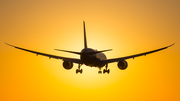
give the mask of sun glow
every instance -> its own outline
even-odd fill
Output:
[[[68,85],[82,89],[97,89],[107,87],[117,82],[122,79],[129,71],[120,72],[117,66],[117,63],[111,64],[109,66],[111,73],[107,75],[108,74],[104,74],[100,75],[98,73],[99,69],[95,67],[89,67],[84,65],[80,68],[83,69],[83,73],[81,74],[76,74],[75,72],[78,66],[78,65],[74,63],[73,69],[69,70],[65,70],[62,66],[62,60],[57,60],[59,61],[54,62],[53,66],[50,65],[52,65],[52,61],[48,63],[49,67],[51,67],[47,69],[53,73],[51,74],[55,76],[54,77],[61,81],[64,81],[65,84]],[[113,47],[114,47],[112,41],[106,40],[109,39],[107,34],[107,36],[101,33],[108,33],[106,32],[101,32],[97,30],[96,31],[98,32],[88,31],[87,32],[87,39],[88,47],[91,48],[100,50],[109,49]],[[83,35],[83,31],[79,31],[79,28],[78,31],[72,32],[74,31],[69,31],[68,34],[64,35],[62,39],[66,39],[68,40],[61,40],[60,43],[65,49],[70,50],[80,50],[84,48],[84,42]],[[75,55],[70,53],[67,53],[57,52],[62,54],[61,56],[69,57],[80,58],[80,56],[79,55]],[[116,54],[112,51],[110,52],[105,52],[106,55],[107,53],[107,57],[111,58],[111,56],[115,56],[118,54]],[[90,28],[88,28],[88,23],[86,26],[86,29],[90,30]],[[75,34],[71,35],[67,35],[71,33],[77,33]],[[61,42],[63,41],[63,42],[68,44],[64,45]],[[101,70],[105,69],[105,67],[104,66]],[[47,64],[43,65],[46,66],[47,66]],[[60,72],[60,71],[64,71],[65,72]],[[50,68],[53,67],[56,67],[54,68]],[[80,29],[84,30],[81,28],[80,28]],[[120,52],[122,51],[117,51]]]
[[[49,61],[51,61],[52,62],[48,62],[48,60],[44,59],[47,61],[44,65],[44,67],[46,67],[56,79],[60,81],[63,81],[63,83],[72,87],[78,88],[81,89],[98,89],[102,88],[107,87],[117,82],[117,78],[119,80],[121,80],[123,76],[124,76],[129,72],[128,70],[123,72],[122,73],[118,71],[117,64],[111,64],[109,68],[110,68],[111,73],[109,74],[98,74],[99,69],[95,67],[88,67],[84,65],[81,66],[81,69],[83,69],[83,73],[81,74],[76,74],[75,72],[78,66],[77,64],[74,64],[73,69],[69,70],[65,70],[62,66],[62,62],[61,60],[57,60],[53,61],[53,59]],[[103,67],[102,70],[104,69]]]

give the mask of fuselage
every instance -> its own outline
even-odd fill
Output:
[[[106,65],[102,63],[101,60],[106,60],[107,59],[105,54],[101,53],[96,53],[92,54],[90,53],[96,52],[98,51],[90,48],[84,48],[86,49],[82,49],[80,57],[82,62],[86,65],[92,67],[102,67]]]

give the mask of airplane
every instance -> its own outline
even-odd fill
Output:
[[[6,43],[4,43],[15,48],[29,52],[39,55],[45,56],[50,58],[61,59],[63,62],[63,67],[67,70],[73,69],[72,68],[74,63],[78,64],[78,69],[76,69],[76,74],[79,73],[81,74],[84,71],[80,68],[83,64],[90,67],[95,67],[99,68],[98,74],[102,74],[101,68],[102,69],[105,65],[105,69],[103,70],[103,74],[106,73],[108,73],[109,75],[110,69],[108,69],[108,64],[110,63],[117,62],[117,67],[121,70],[125,70],[128,66],[128,64],[126,60],[129,59],[141,56],[147,56],[145,55],[149,54],[163,50],[168,48],[169,47],[173,46],[176,43],[174,43],[171,45],[165,47],[150,51],[133,55],[122,57],[110,59],[107,59],[105,54],[102,52],[111,51],[112,49],[98,51],[94,49],[90,48],[88,48],[86,36],[86,32],[85,23],[83,20],[84,34],[84,49],[81,50],[81,52],[77,52],[65,50],[56,49],[54,50],[65,52],[71,53],[75,54],[80,55],[80,59],[64,57],[60,56],[54,55],[49,54],[35,51],[19,47]]]

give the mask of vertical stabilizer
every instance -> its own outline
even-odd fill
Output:
[[[84,29],[84,48],[86,49],[87,48],[87,44],[86,33],[85,25],[85,21],[83,21]]]

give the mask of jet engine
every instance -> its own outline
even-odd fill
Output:
[[[68,70],[72,68],[73,67],[73,63],[72,62],[64,61],[63,63],[63,67]]]
[[[119,61],[118,64],[117,64],[119,69],[124,70],[127,68],[128,64],[124,59],[123,61]]]

